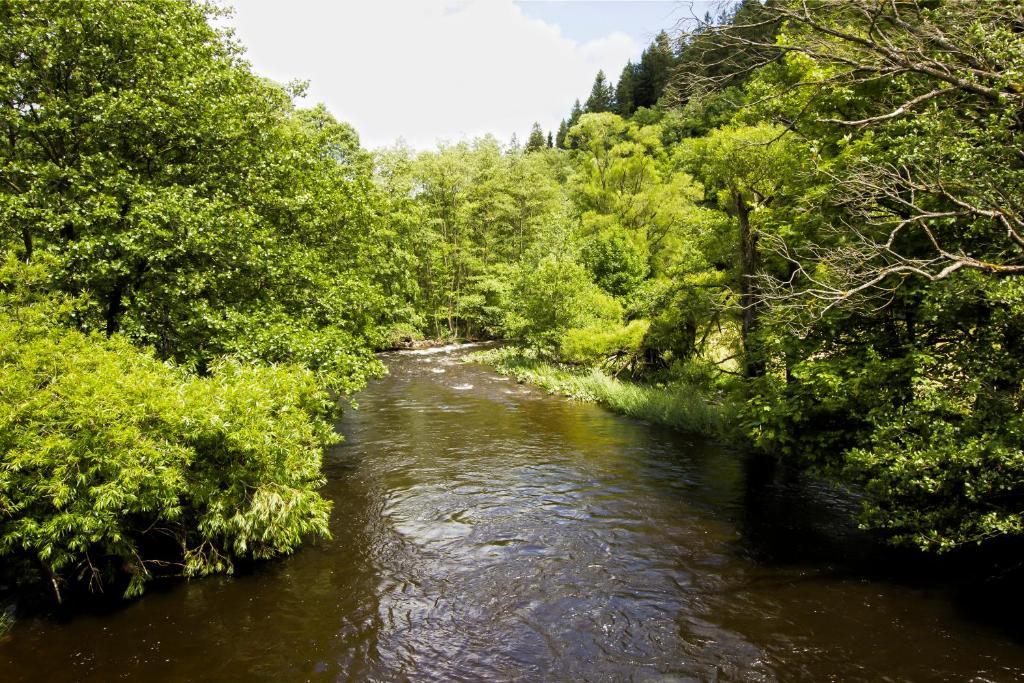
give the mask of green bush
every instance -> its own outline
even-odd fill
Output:
[[[559,356],[564,362],[591,364],[600,362],[619,354],[635,355],[642,346],[650,324],[647,320],[634,320],[624,326],[593,325],[583,328],[569,329],[559,344]]]
[[[108,339],[52,325],[68,307],[4,292],[4,278],[0,278],[0,529],[0,557],[17,582],[44,581],[59,600],[63,586],[80,581],[97,590],[127,581],[125,596],[138,595],[153,573],[170,571],[189,576],[231,571],[237,558],[263,559],[293,551],[307,533],[327,537],[330,505],[315,490],[324,482],[320,471],[322,448],[336,439],[329,418],[333,407],[311,371],[285,366],[253,366],[226,359],[212,366],[208,375],[201,378],[135,347],[118,334]]]
[[[581,252],[582,261],[592,274],[596,283],[606,291],[617,296],[628,296],[642,283],[649,273],[649,254],[645,244],[639,242],[637,238],[619,225],[599,231],[584,239]]]
[[[507,326],[510,336],[524,340],[532,346],[546,350],[555,350],[568,330],[600,324],[619,324],[623,314],[621,305],[593,283],[587,270],[575,261],[566,258],[546,257],[535,267],[526,271],[517,283],[514,308],[508,319]]]

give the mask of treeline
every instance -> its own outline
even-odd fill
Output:
[[[602,70],[597,73],[590,93],[583,104],[577,99],[567,118],[561,121],[555,139],[556,146],[563,149],[567,147],[569,130],[576,124],[584,113],[595,113],[612,112],[624,117],[630,117],[640,108],[650,109],[658,106],[664,97],[673,73],[684,59],[683,53],[674,49],[667,31],[660,31],[652,43],[643,53],[638,63],[627,62],[617,83],[611,82]]]
[[[810,467],[861,492],[865,503],[863,521],[896,541],[938,551],[1021,536],[1024,487],[1023,365],[1024,181],[1024,95],[1018,67],[1024,57],[1024,10],[1020,2],[779,1],[738,3],[726,17],[701,23],[671,46],[661,35],[644,55],[648,66],[661,54],[670,73],[656,101],[636,98],[635,84],[663,71],[630,66],[615,89],[600,73],[589,101],[568,119],[556,145],[501,151],[492,140],[414,156],[395,152],[378,159],[378,178],[404,179],[388,191],[401,212],[417,271],[410,323],[426,333],[517,338],[546,360],[587,367],[721,406],[729,438],[754,446],[797,468]]]
[[[316,492],[339,401],[384,370],[371,352],[414,338],[503,338],[520,342],[537,360],[599,371],[641,385],[637,401],[666,394],[704,402],[726,417],[721,434],[858,488],[865,501],[864,522],[897,540],[937,551],[1022,535],[1024,274],[1024,84],[1024,8],[1015,2],[827,0],[749,2],[673,41],[661,36],[613,88],[604,80],[555,140],[536,129],[522,148],[486,138],[417,154],[402,148],[366,153],[352,129],[319,108],[296,108],[302,85],[278,86],[254,75],[232,38],[211,28],[215,9],[191,0],[118,1],[0,2],[0,377],[0,552],[3,580],[43,584],[59,600],[74,586],[138,593],[153,575],[228,572],[240,561],[289,553],[308,534],[328,534],[329,505]]]

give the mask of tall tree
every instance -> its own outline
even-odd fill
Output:
[[[566,139],[569,127],[565,119],[560,122],[555,138],[555,146],[560,149],[565,149],[566,145]]]
[[[654,107],[662,95],[671,77],[675,63],[675,56],[673,52],[669,36],[665,31],[660,31],[654,41],[643,53],[635,74],[635,87],[633,91],[633,103],[635,107]]]
[[[539,123],[535,122],[532,126],[531,131],[525,146],[525,151],[528,152],[538,151],[544,148],[546,144],[546,141],[544,133]]]
[[[587,113],[595,113],[608,112],[613,109],[615,100],[615,95],[613,87],[607,80],[603,70],[599,70],[595,78],[590,95],[587,100],[585,105]]]
[[[705,138],[693,141],[684,148],[684,158],[688,157],[690,167],[705,184],[706,191],[715,193],[722,206],[736,221],[738,250],[737,277],[738,301],[741,312],[741,339],[744,355],[745,374],[749,377],[759,377],[765,373],[765,357],[758,338],[764,306],[759,295],[756,279],[762,267],[762,233],[754,214],[768,209],[793,187],[795,175],[800,167],[801,153],[794,140],[783,136],[780,128],[763,124],[751,127],[729,127],[718,129]]]
[[[636,85],[636,75],[637,67],[630,60],[623,69],[615,90],[615,112],[624,117],[630,117],[636,108],[634,101],[634,92]]]
[[[567,128],[572,128],[583,114],[583,109],[579,100],[580,99],[576,99],[570,113],[567,123]]]

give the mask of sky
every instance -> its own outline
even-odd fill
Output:
[[[691,13],[703,14],[703,3],[672,0],[228,0],[235,12],[226,22],[247,48],[247,57],[256,71],[281,83],[301,78],[311,84],[304,104],[324,103],[336,117],[354,126],[366,148],[392,145],[400,138],[415,149],[430,149],[440,141],[454,142],[490,133],[506,143],[514,132],[523,141],[534,121],[553,131],[577,98],[585,100],[599,68],[616,80],[627,60],[636,60],[659,29],[670,29]]]

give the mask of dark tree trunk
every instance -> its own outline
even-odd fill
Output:
[[[34,247],[33,239],[31,231],[25,226],[22,230],[22,237],[24,248],[24,263],[30,263],[32,259]]]
[[[760,323],[760,311],[754,288],[754,277],[758,264],[758,234],[750,225],[751,208],[741,192],[734,192],[733,197],[739,228],[740,260],[740,278],[739,287],[742,312],[741,325],[741,338],[743,347],[745,376],[750,377],[759,377],[765,375],[765,364],[756,345],[754,338]]]
[[[123,304],[124,292],[125,287],[123,278],[119,278],[116,283],[107,300],[106,313],[106,333],[108,337],[111,336],[119,331],[120,321],[124,308]]]

